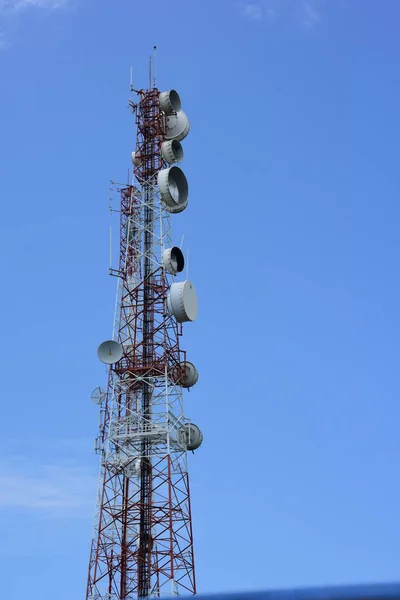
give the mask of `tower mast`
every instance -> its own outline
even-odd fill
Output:
[[[183,211],[188,205],[188,187],[185,175],[175,164],[184,158],[180,141],[189,133],[189,122],[181,107],[179,95],[173,90],[159,93],[155,78],[151,88],[151,67],[149,88],[135,91],[139,100],[130,102],[135,114],[137,127],[136,150],[132,154],[134,169],[132,184],[120,188],[120,252],[118,269],[109,269],[118,281],[113,339],[99,345],[98,358],[109,366],[107,391],[97,387],[91,397],[100,408],[100,431],[94,447],[100,456],[100,473],[94,531],[90,556],[86,600],[129,600],[137,598],[196,593],[187,452],[198,448],[202,442],[202,432],[185,417],[183,389],[192,387],[198,380],[197,370],[180,347],[183,323],[194,321],[197,315],[197,296],[190,281],[176,281],[185,266],[181,249],[172,245],[171,217]]]

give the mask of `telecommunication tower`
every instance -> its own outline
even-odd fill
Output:
[[[182,249],[172,243],[171,220],[188,206],[188,183],[182,170],[174,164],[183,161],[182,141],[189,132],[189,122],[176,91],[159,92],[150,72],[149,89],[132,90],[136,96],[130,103],[137,124],[136,147],[131,157],[134,166],[132,183],[120,188],[120,250],[118,267],[109,270],[117,279],[117,295],[112,339],[101,344],[98,349],[98,358],[108,366],[108,389],[95,388],[91,400],[100,407],[100,426],[94,449],[100,456],[100,470],[94,532],[91,548],[86,599],[91,600],[127,600],[165,595],[196,594],[187,452],[199,448],[203,438],[200,429],[185,417],[183,389],[194,385],[198,378],[197,370],[180,347],[182,324],[196,319],[198,308],[194,285],[180,277],[185,265]]]

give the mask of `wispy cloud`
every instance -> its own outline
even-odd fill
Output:
[[[276,14],[276,0],[262,0],[255,2],[248,2],[242,1],[238,3],[239,12],[243,18],[249,21],[257,22],[266,21],[274,21]]]
[[[243,16],[247,19],[251,21],[261,21],[263,18],[263,14],[262,7],[258,4],[251,3],[253,4],[239,3],[239,7]]]
[[[88,513],[94,507],[96,484],[96,477],[86,469],[76,465],[36,463],[31,459],[21,456],[13,456],[0,462],[0,511],[6,511],[10,509],[17,509],[31,512],[38,511],[45,512],[47,516],[70,516],[80,514],[86,509]]]
[[[280,20],[290,20],[295,21],[302,27],[306,29],[312,29],[322,21],[323,6],[326,0],[265,0],[247,1],[241,0],[238,5],[241,16],[248,21],[259,22],[263,21],[274,22]]]
[[[34,8],[39,9],[54,9],[62,7],[66,5],[68,0],[0,0],[0,11],[1,15],[24,11],[25,10]]]
[[[27,16],[34,12],[47,13],[53,12],[70,5],[72,0],[0,0],[0,51],[6,49],[10,46],[16,30],[20,21],[23,17],[23,14]]]
[[[300,11],[300,15],[301,25],[306,28],[310,29],[314,28],[317,24],[321,22],[322,18],[322,2],[314,0],[302,0]]]

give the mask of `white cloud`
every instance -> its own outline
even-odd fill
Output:
[[[243,17],[247,20],[255,22],[265,20],[269,21],[273,21],[275,18],[277,10],[276,9],[276,5],[278,0],[260,0],[257,2],[246,2],[242,1],[238,3],[238,7],[241,15]]]
[[[258,4],[244,4],[242,7],[243,16],[248,19],[252,21],[261,21],[263,17],[263,12],[261,6]]]
[[[321,7],[317,6],[317,2],[314,0],[302,0],[301,9],[301,24],[305,27],[309,29],[314,28],[322,19],[321,10],[320,12]]]
[[[53,9],[62,7],[66,4],[67,0],[0,0],[0,11],[3,13],[20,12],[24,10],[32,8],[45,9]]]
[[[71,0],[0,0],[0,26],[2,30],[0,34],[0,51],[8,48],[11,44],[11,39],[13,36],[13,30],[17,24],[22,15],[29,14],[33,11],[49,12],[70,5]]]
[[[280,19],[291,20],[296,20],[304,29],[313,29],[322,19],[322,10],[325,0],[259,0],[256,2],[249,2],[241,1],[238,5],[241,16],[247,20],[255,22],[265,21],[274,22]]]
[[[87,513],[94,508],[97,481],[96,477],[81,467],[56,464],[35,464],[33,460],[26,457],[14,456],[0,463],[0,510],[5,511],[9,509],[21,509],[25,511],[45,511],[47,515],[67,516],[82,512],[82,509],[87,509]]]

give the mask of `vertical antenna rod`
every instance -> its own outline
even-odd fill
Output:
[[[154,44],[153,51],[153,59],[154,69],[153,84],[153,88],[156,88],[156,52],[157,48]]]
[[[152,58],[150,54],[149,59],[149,75],[148,84],[148,88],[151,89],[152,85]]]

